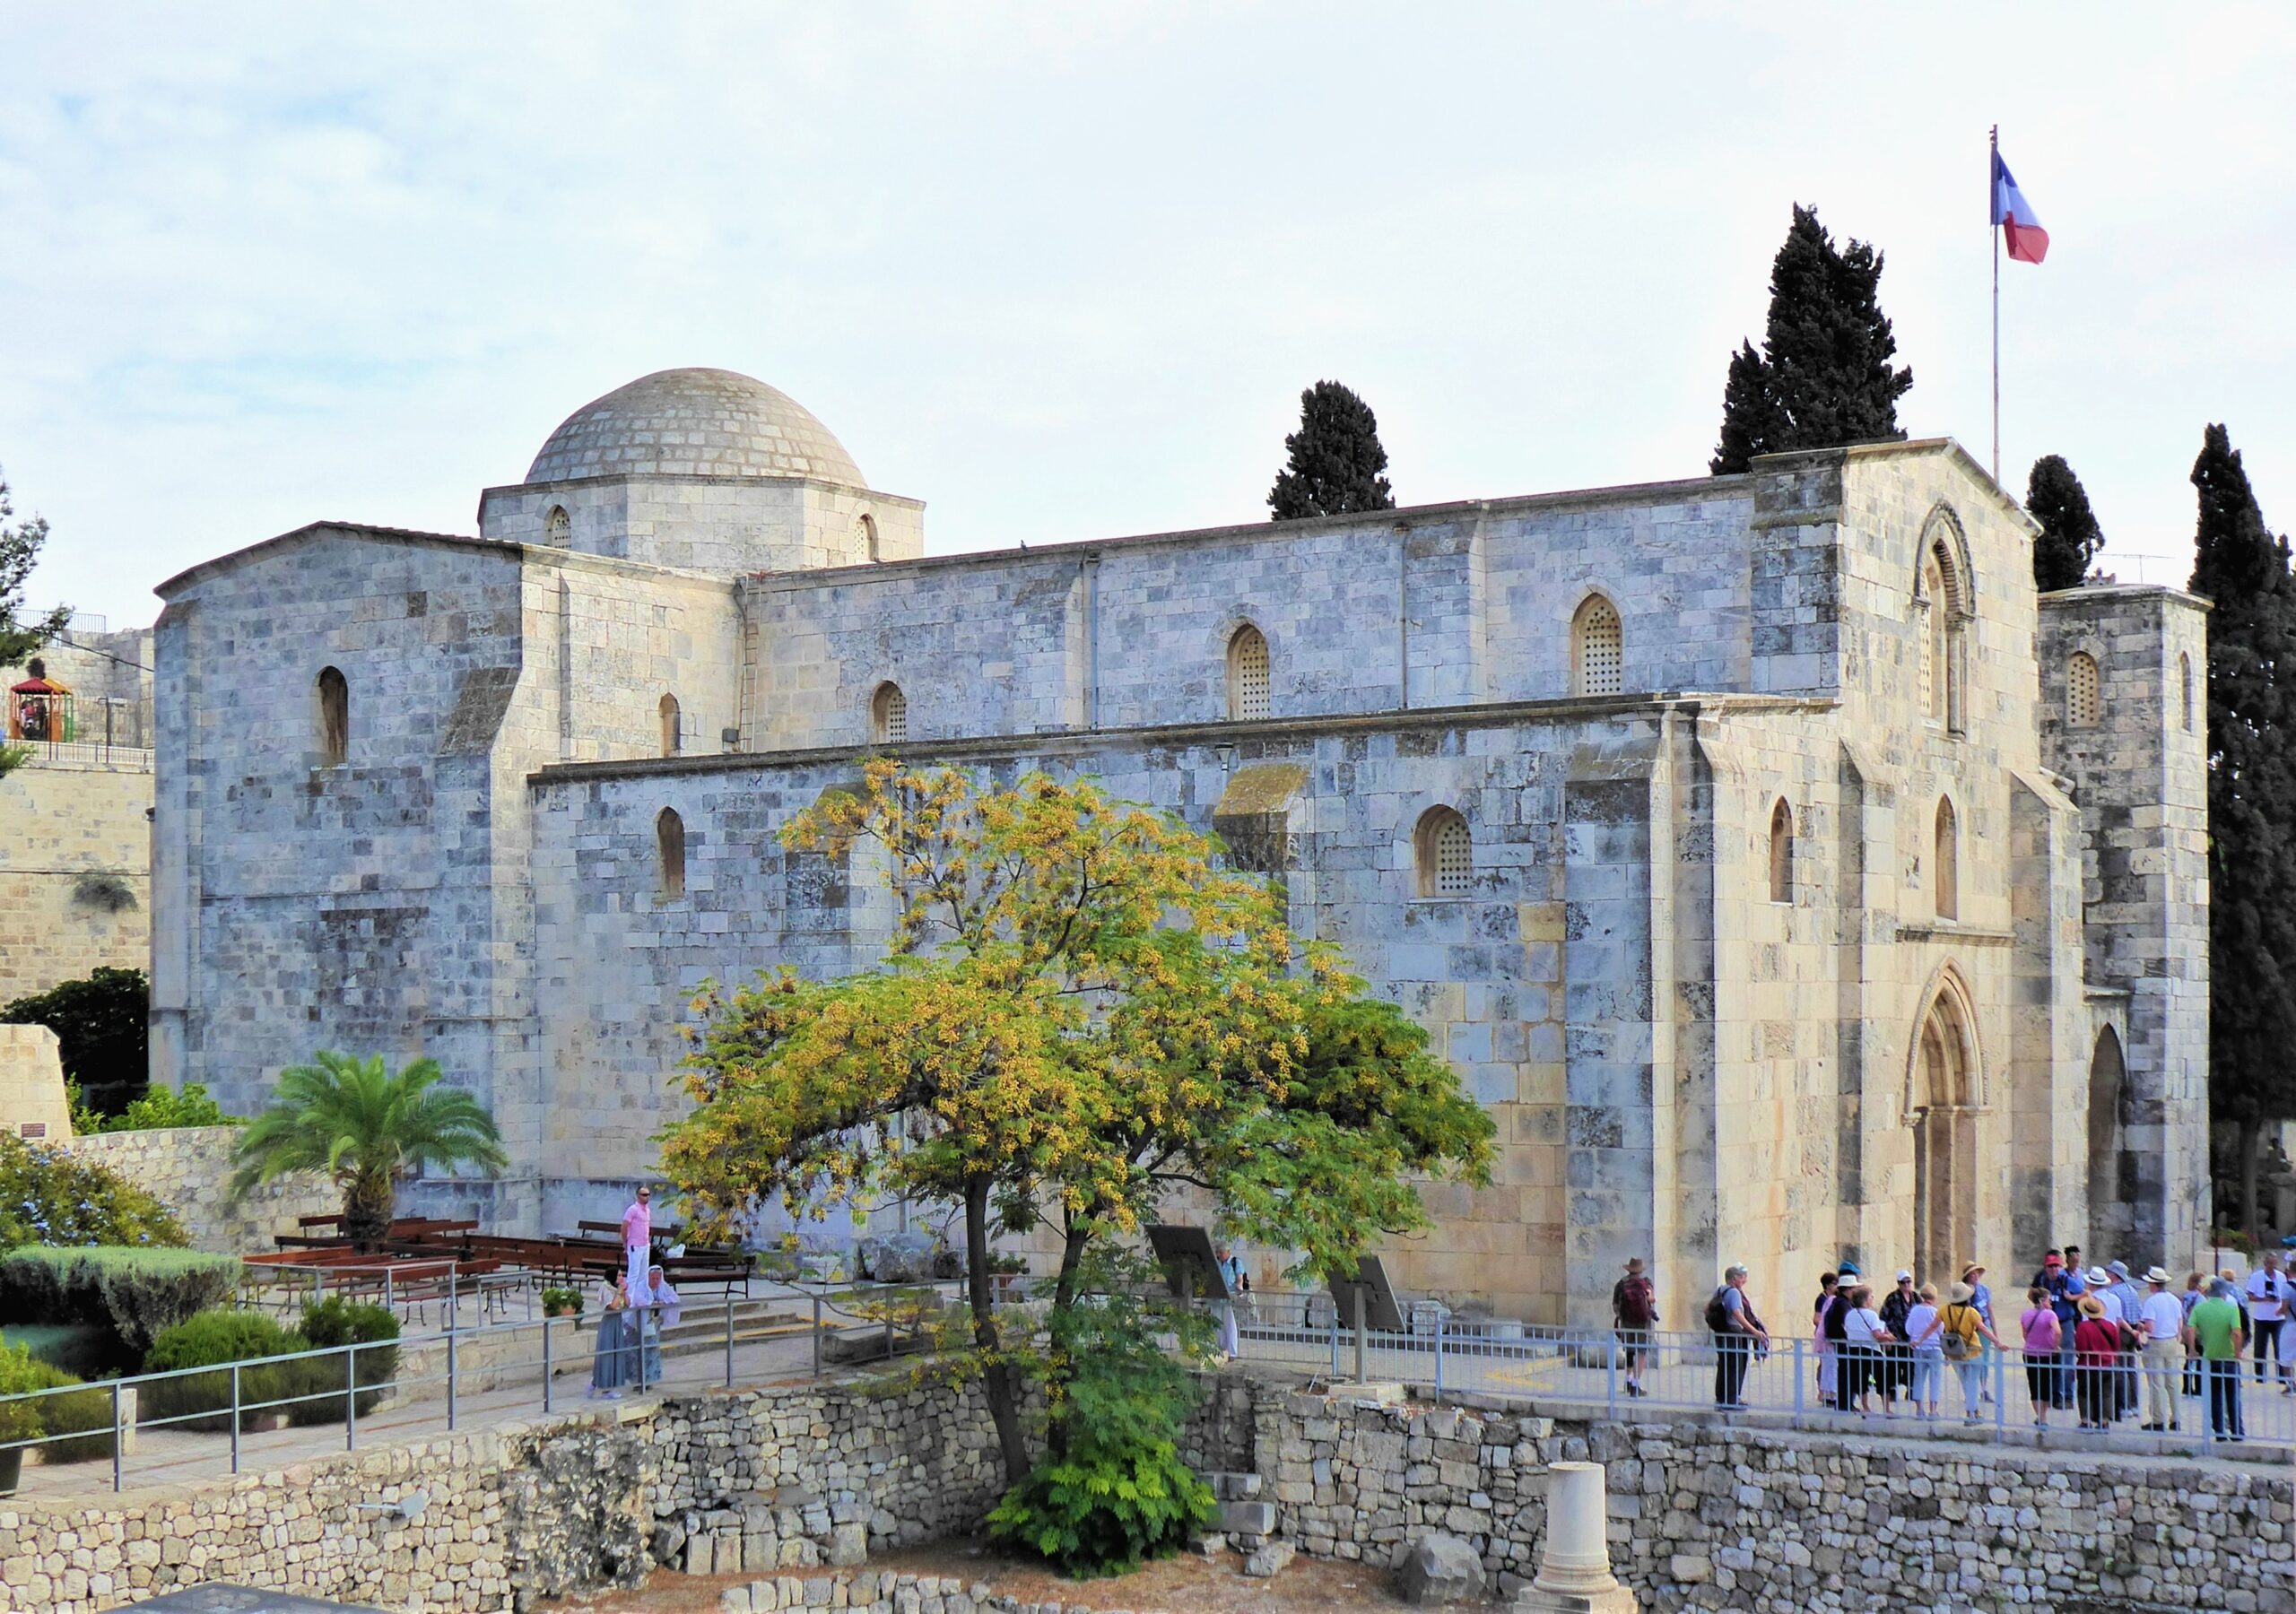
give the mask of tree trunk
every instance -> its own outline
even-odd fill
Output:
[[[386,1177],[378,1184],[363,1174],[353,1177],[344,1185],[343,1229],[355,1250],[364,1253],[378,1249],[387,1237],[395,1205],[394,1184]]]
[[[2256,1118],[2244,1118],[2239,1122],[2239,1188],[2243,1230],[2261,1246],[2259,1176],[2262,1121]]]
[[[1091,1237],[1086,1223],[1071,1217],[1065,1230],[1063,1255],[1053,1302],[1053,1316],[1062,1317],[1074,1302],[1081,1260]],[[1056,1416],[1048,1420],[1047,1437],[1048,1454],[1055,1459],[1065,1458],[1068,1449],[1068,1426],[1065,1419]],[[1054,1387],[1048,1385],[1048,1395]]]
[[[965,1198],[969,1299],[973,1315],[975,1344],[987,1358],[984,1375],[985,1393],[999,1442],[1008,1488],[1019,1484],[1029,1473],[1031,1466],[1022,1428],[1019,1403],[1020,1375],[1003,1357],[1000,1332],[995,1315],[989,1259],[987,1216],[989,1180],[978,1176],[967,1182]]]

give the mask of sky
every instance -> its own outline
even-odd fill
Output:
[[[1796,201],[1887,254],[1881,295],[1914,378],[1900,422],[1990,456],[1988,125],[2052,238],[2044,265],[2001,265],[2002,482],[2019,493],[2034,456],[2063,453],[2088,485],[2121,580],[2181,583],[2189,570],[2193,461],[2206,421],[2227,421],[2274,528],[2296,526],[2296,9],[2283,5],[1257,4],[599,4],[0,6],[0,461],[18,507],[53,524],[27,594],[135,626],[155,614],[152,586],[188,565],[323,517],[472,534],[480,489],[517,482],[552,427],[584,402],[655,369],[719,365],[778,385],[829,424],[880,490],[925,499],[928,553],[1258,520],[1304,386],[1337,377],[1375,408],[1404,505],[1697,475],[1712,450],[1727,354],[1762,325],[1769,265]]]

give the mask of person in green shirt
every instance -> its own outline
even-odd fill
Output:
[[[2238,1443],[2245,1438],[2239,1403],[2240,1360],[2247,1339],[2231,1283],[2219,1277],[2210,1284],[2208,1297],[2195,1306],[2187,1319],[2186,1345],[2200,1357],[2207,1386],[2210,1428],[2214,1436]]]

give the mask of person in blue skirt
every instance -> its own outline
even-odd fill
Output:
[[[594,1351],[593,1367],[589,1395],[620,1400],[623,1383],[631,1376],[632,1367],[629,1324],[631,1298],[624,1276],[617,1272],[610,1281],[603,1280],[600,1285],[603,1300]]]

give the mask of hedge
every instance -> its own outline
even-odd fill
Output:
[[[370,1304],[352,1304],[337,1296],[306,1306],[300,1332],[308,1349],[317,1349],[398,1340],[401,1331],[398,1320],[387,1307]],[[326,1357],[296,1365],[297,1395],[318,1395],[320,1399],[299,1401],[287,1409],[290,1423],[300,1426],[337,1424],[344,1421],[343,1389],[348,1369],[345,1357]],[[394,1342],[356,1351],[357,1409],[362,1417],[373,1409],[395,1377],[399,1360],[399,1347]]]
[[[40,1245],[15,1249],[0,1260],[0,1315],[28,1323],[97,1325],[109,1328],[134,1357],[143,1358],[162,1331],[230,1300],[240,1274],[238,1258],[185,1250],[89,1246],[62,1248]]]
[[[148,1192],[105,1167],[76,1158],[65,1150],[0,1132],[0,1248],[33,1245],[84,1246],[182,1247],[189,1242],[176,1214]]]
[[[72,1435],[91,1430],[83,1438],[51,1441],[32,1448],[41,1453],[41,1462],[51,1464],[109,1459],[112,1456],[114,1413],[111,1391],[108,1386],[91,1386],[86,1389],[15,1404],[30,1412],[32,1427],[23,1427],[21,1413],[15,1421],[21,1431],[12,1437]],[[0,1348],[0,1396],[82,1384],[83,1380],[18,1349]]]
[[[300,1336],[260,1314],[234,1310],[206,1311],[163,1331],[145,1356],[145,1373],[155,1374],[295,1354],[307,1348]],[[150,1423],[183,1415],[222,1412],[223,1416],[191,1418],[165,1427],[208,1432],[229,1432],[232,1374],[219,1370],[155,1380],[142,1385],[138,1421]],[[267,1405],[300,1393],[299,1364],[270,1363],[240,1371],[239,1393],[241,1431],[254,1428],[257,1419],[287,1410]]]

